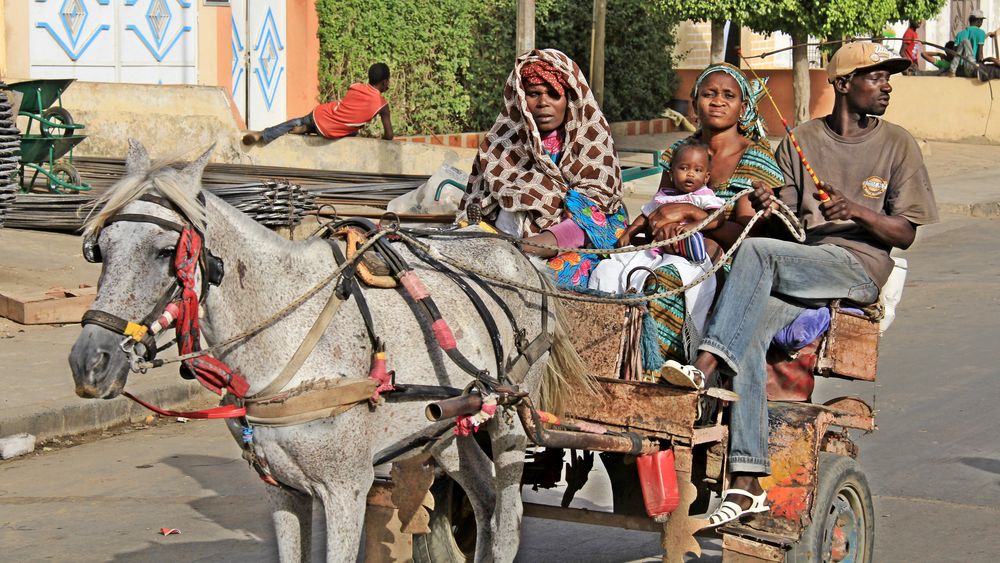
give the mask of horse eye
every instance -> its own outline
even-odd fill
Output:
[[[172,246],[158,250],[160,251],[157,254],[157,258],[161,259],[168,258],[172,258],[176,252],[176,248]]]

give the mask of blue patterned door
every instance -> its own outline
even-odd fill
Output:
[[[232,43],[233,63],[232,67],[233,99],[251,129],[260,129],[286,120],[286,52],[285,41],[286,33],[285,0],[232,0]]]
[[[197,82],[197,0],[33,0],[29,3],[31,78],[72,77],[86,80],[139,83],[192,84]]]

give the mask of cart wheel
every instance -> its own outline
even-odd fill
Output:
[[[53,165],[49,172],[62,183],[78,186],[81,184],[81,176],[77,169],[69,163],[60,162]],[[76,194],[79,190],[64,186],[50,180],[49,185],[50,191],[67,194]]]
[[[42,118],[52,122],[64,125],[73,125],[74,122],[69,111],[62,107],[56,106],[46,109],[42,114]],[[50,127],[40,122],[41,135],[50,137],[59,136],[69,136],[73,135],[74,129],[59,127]]]
[[[461,487],[449,477],[440,477],[433,485],[431,491],[434,497],[435,509],[431,512],[429,523],[430,533],[413,535],[413,559],[415,563],[461,563],[473,561],[476,544],[476,522],[472,507]]]
[[[873,560],[874,533],[874,514],[870,490],[865,476],[857,462],[853,458],[821,451],[819,462],[818,482],[813,523],[804,530],[800,539],[786,555],[786,563],[819,563],[836,562],[869,563]]]

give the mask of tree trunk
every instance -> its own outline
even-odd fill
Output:
[[[726,45],[725,38],[725,32],[726,20],[711,20],[711,34],[710,63],[713,64],[725,61],[725,49]]]
[[[808,40],[808,34],[803,32],[793,32],[792,36],[793,44],[798,45],[792,49],[793,69],[794,110],[794,124],[797,125],[810,119],[810,86],[808,48],[805,44]]]
[[[603,101],[605,74],[605,35],[607,8],[607,0],[594,0],[593,4],[591,57],[590,62],[590,75],[589,80],[592,91],[598,105],[602,105]]]
[[[516,36],[516,57],[535,48],[535,0],[517,0],[517,7]]]

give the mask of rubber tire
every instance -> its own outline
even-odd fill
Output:
[[[81,176],[79,172],[73,165],[63,162],[58,162],[52,166],[49,172],[64,182],[79,186],[81,183]],[[79,191],[68,188],[65,188],[54,183],[50,183],[50,188],[52,192],[67,194],[75,194]]]
[[[64,125],[73,125],[74,123],[72,116],[69,111],[62,107],[54,106],[43,111],[42,118],[53,122],[60,123]],[[58,136],[72,136],[75,130],[70,128],[52,127],[46,126],[43,122],[39,126],[43,136],[53,137]],[[62,131],[61,135],[58,131]]]
[[[464,492],[460,486],[448,477],[440,477],[434,484],[431,489],[435,502],[435,509],[431,512],[429,522],[430,533],[424,534],[413,535],[413,562],[418,563],[462,563],[474,561],[476,521]],[[456,526],[461,527],[464,538],[464,551],[454,533]],[[471,545],[468,545],[468,534],[471,534]]]
[[[818,484],[812,524],[804,529],[800,539],[786,555],[785,563],[824,563],[833,561],[828,530],[832,530],[834,526],[832,519],[846,500],[854,517],[860,520],[857,525],[858,531],[864,533],[864,538],[849,546],[849,550],[856,549],[853,561],[857,563],[870,563],[873,559],[874,540],[875,536],[873,503],[867,480],[859,464],[850,457],[821,451],[819,459]]]

